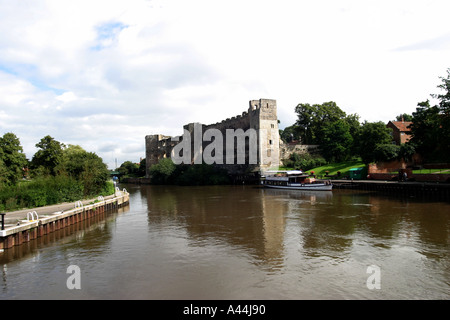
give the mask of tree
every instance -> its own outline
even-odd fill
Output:
[[[23,177],[23,173],[24,167],[26,167],[28,162],[21,146],[20,141],[15,134],[11,133],[5,133],[0,139],[0,174],[2,170],[4,175],[3,182],[5,183],[15,185],[19,179]]]
[[[175,170],[176,166],[170,158],[161,158],[163,159],[159,160],[158,164],[155,164],[150,167],[150,172],[151,180],[153,184],[167,184],[171,183],[170,179],[172,174]]]
[[[109,172],[107,166],[99,156],[92,152],[85,152],[85,159],[83,163],[83,170],[81,174],[81,180],[83,184],[84,188],[84,195],[92,195],[99,194],[104,188],[109,177]]]
[[[396,121],[408,121],[406,122],[412,121],[412,115],[406,113],[402,113],[404,114],[401,114],[396,117]]]
[[[74,179],[83,185],[83,189],[84,195],[94,195],[100,193],[103,188],[104,188],[109,177],[109,173],[107,166],[99,156],[92,152],[88,152],[78,145],[69,145],[63,148],[55,172],[61,175],[66,175]]]
[[[42,168],[45,175],[51,175],[55,176],[57,173],[56,168],[61,160],[62,159],[63,149],[65,145],[57,141],[51,136],[48,135],[43,138],[35,146],[40,149],[36,152],[31,161],[32,167],[34,169]]]
[[[439,116],[439,125],[440,133],[437,148],[441,155],[441,159],[445,161],[450,161],[450,67],[447,70],[447,78],[441,77],[442,83],[437,87],[445,92],[441,94],[432,94],[431,96],[439,100],[439,104],[438,107],[440,112]]]
[[[329,162],[340,162],[345,160],[351,155],[350,153],[353,142],[353,138],[350,132],[350,127],[349,123],[344,120],[346,119],[341,119],[324,125],[322,130],[321,153],[325,158]]]
[[[416,151],[421,154],[427,159],[434,158],[438,143],[437,139],[440,139],[440,121],[439,108],[436,106],[430,106],[429,100],[417,104],[418,106],[413,114],[412,124],[410,125],[411,135],[411,139],[409,143],[413,143],[417,146]]]
[[[426,161],[437,161],[450,162],[450,67],[447,71],[447,78],[441,77],[442,83],[437,86],[444,93],[436,94],[431,94],[431,96],[439,101],[438,105],[431,106],[429,100],[418,103],[416,110],[413,114],[412,123],[410,127],[412,136],[409,143],[414,144],[418,153],[421,154]]]
[[[308,104],[298,104],[295,109],[298,117],[296,124],[298,127],[299,134],[303,143],[306,144],[320,144],[323,134],[322,129],[325,124],[339,120],[346,117],[345,112],[340,109],[335,102],[331,101],[332,102],[326,102],[320,105],[316,104],[312,105]]]
[[[118,170],[122,176],[136,176],[139,170],[139,165],[130,161],[125,161],[118,169]]]
[[[401,147],[397,145],[390,143],[388,144],[377,144],[373,152],[373,159],[377,162],[391,161],[399,158],[400,149]]]
[[[292,142],[292,141],[301,139],[299,129],[300,129],[299,126],[298,126],[294,124],[294,125],[287,127],[284,130],[280,130],[280,136],[282,140],[286,143]]]
[[[60,158],[57,167],[54,169],[60,174],[64,174],[75,179],[80,180],[84,169],[84,163],[86,159],[87,152],[79,145],[72,145],[70,144],[62,149],[62,154]]]
[[[365,121],[362,125],[358,139],[357,146],[358,152],[364,163],[368,164],[377,160],[374,152],[377,145],[388,144],[392,143],[391,129],[387,128],[385,124],[381,121],[377,122],[369,122]]]
[[[2,159],[1,150],[0,148],[0,187],[5,184],[8,183],[7,175],[8,173],[6,166],[5,167],[4,163]]]
[[[137,174],[138,177],[145,177],[146,173],[146,158],[145,158],[140,161],[139,168]]]

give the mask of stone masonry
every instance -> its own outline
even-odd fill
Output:
[[[276,100],[268,99],[261,99],[257,100],[250,100],[248,110],[240,115],[230,118],[214,124],[206,125],[195,123],[189,123],[182,128],[188,131],[191,137],[191,143],[194,144],[194,131],[200,129],[200,138],[208,129],[216,129],[220,131],[225,138],[227,129],[237,130],[242,129],[245,133],[250,129],[255,129],[251,132],[256,132],[257,154],[257,158],[256,163],[249,161],[249,143],[250,139],[246,139],[245,156],[246,160],[244,164],[236,162],[232,164],[227,163],[215,164],[223,167],[233,174],[241,174],[264,171],[270,168],[278,168],[280,161],[280,140],[277,115],[277,109]],[[160,159],[172,157],[174,148],[182,141],[182,137],[172,137],[159,134],[145,136],[146,150],[146,169],[147,177],[149,177],[149,170],[151,166],[158,163]],[[202,139],[201,144],[203,150],[212,142]],[[225,145],[222,151],[224,159],[226,156]],[[191,156],[191,164],[194,164],[194,152]],[[195,137],[199,137],[198,131]]]

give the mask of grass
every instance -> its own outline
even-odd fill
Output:
[[[314,174],[318,176],[322,176],[326,175],[328,170],[328,175],[335,175],[339,172],[340,172],[342,177],[348,175],[349,170],[353,168],[357,168],[366,166],[365,165],[361,159],[354,159],[352,160],[346,161],[338,163],[333,163],[318,167],[308,170],[308,172],[314,171]]]
[[[450,174],[450,169],[421,169],[419,170],[413,170],[413,173],[416,174],[431,174],[429,173],[436,174]]]

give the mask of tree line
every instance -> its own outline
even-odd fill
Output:
[[[18,137],[13,133],[9,132],[0,137],[0,210],[13,210],[26,207],[36,207],[69,201],[73,201],[91,196],[104,195],[113,193],[114,187],[109,181],[109,172],[106,165],[100,157],[92,152],[88,152],[78,145],[65,145],[48,135],[41,139],[36,145],[38,149],[31,160],[27,159],[24,153]]]
[[[397,120],[401,119],[413,122],[410,126],[411,139],[406,143],[399,145],[392,144],[392,131],[382,122],[360,122],[359,114],[352,114],[348,115],[333,102],[326,102],[322,104],[313,104],[301,103],[296,106],[297,121],[292,125],[280,131],[280,136],[284,142],[298,141],[303,144],[316,144],[320,146],[321,154],[327,162],[339,162],[347,160],[355,156],[359,156],[367,164],[372,162],[387,161],[398,159],[410,160],[415,153],[420,154],[425,162],[450,162],[450,69],[447,69],[447,78],[441,77],[442,83],[437,87],[444,92],[440,94],[430,94],[433,98],[437,99],[438,104],[431,106],[430,101],[419,102],[415,111],[412,115],[404,114],[397,116]]]

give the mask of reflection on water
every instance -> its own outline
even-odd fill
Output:
[[[0,253],[0,263],[3,267],[0,297],[10,299],[14,298],[71,299],[103,298],[126,299],[416,299],[450,299],[450,259],[448,255],[450,238],[450,204],[445,202],[421,201],[411,198],[391,198],[370,193],[341,190],[331,192],[291,191],[266,189],[250,186],[181,187],[168,186],[125,186],[130,193],[130,206],[86,226],[80,225],[45,238]],[[82,271],[82,290],[67,290],[67,267],[72,264],[78,265]],[[369,290],[366,284],[368,278],[367,267],[377,265],[381,271],[381,290]]]

